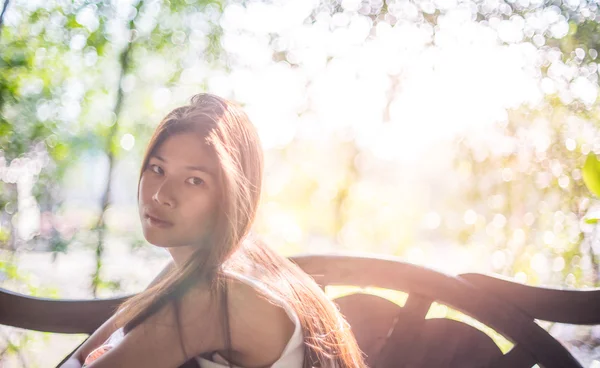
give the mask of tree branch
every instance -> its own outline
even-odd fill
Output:
[[[4,19],[5,14],[7,10],[9,4],[9,0],[5,0],[3,6],[2,10],[0,14],[0,32],[1,32]]]

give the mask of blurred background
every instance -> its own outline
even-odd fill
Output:
[[[169,260],[168,253],[145,242],[137,212],[136,193],[141,156],[154,128],[168,111],[187,102],[193,94],[206,91],[241,102],[259,131],[267,157],[264,196],[255,231],[283,255],[340,251],[383,254],[452,274],[471,272],[499,274],[530,285],[571,288],[598,287],[600,242],[598,231],[600,180],[600,150],[597,59],[600,41],[598,0],[273,0],[269,1],[227,0],[3,0],[0,26],[0,287],[29,295],[65,299],[105,298],[142,291]],[[86,336],[43,333],[0,326],[0,367],[53,367]],[[600,328],[544,324],[587,366],[600,367]]]

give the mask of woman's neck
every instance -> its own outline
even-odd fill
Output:
[[[195,246],[180,246],[176,247],[171,247],[167,248],[174,262],[177,267],[182,267],[185,263],[192,255],[195,249]]]

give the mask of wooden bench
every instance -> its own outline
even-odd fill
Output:
[[[341,255],[305,255],[291,258],[323,287],[341,285],[365,288],[373,287],[401,291],[409,294],[403,303],[396,303],[377,295],[357,293],[334,299],[349,321],[370,367],[509,367],[513,368],[539,366],[548,368],[559,367],[582,367],[567,349],[534,321],[539,320],[588,325],[600,324],[600,291],[562,290],[532,287],[480,274],[465,274],[455,277],[390,258]],[[127,297],[101,300],[57,300],[29,297],[0,289],[0,324],[34,330],[61,333],[91,333],[104,322]],[[496,331],[514,345],[505,354],[488,334],[463,322],[446,318],[425,318],[433,302],[444,305],[467,315]]]

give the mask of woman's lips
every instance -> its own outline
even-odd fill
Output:
[[[159,227],[164,228],[173,226],[173,224],[169,222],[162,220],[158,219],[147,214],[146,215],[146,219],[151,226]]]

